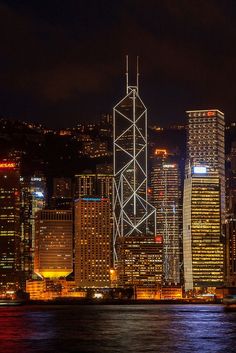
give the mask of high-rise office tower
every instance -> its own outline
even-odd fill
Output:
[[[21,270],[20,236],[20,184],[19,169],[16,163],[11,161],[1,161],[0,164],[0,284],[1,290],[10,289],[14,289],[19,282]]]
[[[187,111],[188,122],[187,139],[187,150],[186,167],[188,171],[190,166],[204,165],[218,173],[220,179],[221,189],[221,222],[224,223],[225,215],[225,128],[224,113],[216,109],[206,110]]]
[[[225,281],[228,286],[236,286],[236,143],[233,141],[231,148],[229,156],[227,165],[226,184],[226,206],[227,212],[225,232]]]
[[[221,241],[220,194],[220,179],[216,172],[212,172],[203,166],[194,166],[189,177],[185,179],[184,188],[183,232],[184,278],[185,276],[185,290],[191,290],[195,288],[215,287],[223,284],[223,269],[224,265],[223,244]]]
[[[53,178],[53,192],[52,197],[50,201],[50,208],[55,209],[71,209],[72,207],[72,185],[71,178],[65,177],[56,177],[58,178]]]
[[[226,211],[227,215],[236,215],[236,142],[232,142],[231,149],[227,159],[226,172]]]
[[[53,197],[60,198],[60,197],[65,198],[71,198],[72,194],[72,190],[71,179],[69,178],[63,177],[59,177],[61,178],[53,178]]]
[[[73,271],[73,231],[72,210],[55,210],[43,209],[45,210],[38,211],[36,215],[36,234],[35,245],[34,268],[35,273],[46,278],[54,278],[65,277]]]
[[[112,208],[111,204],[112,198],[112,190],[113,174],[109,173],[109,169],[105,168],[105,173],[86,173],[75,175],[75,198],[81,199],[85,197],[90,198],[103,198],[101,199],[109,198],[110,204],[110,231],[112,234],[113,225]],[[110,265],[113,266],[113,258],[111,257]]]
[[[183,248],[185,289],[189,290],[206,287],[215,287],[223,284],[223,269],[224,265],[222,237],[222,228],[225,217],[225,193],[224,140],[224,114],[218,110],[202,110],[198,111],[188,111],[188,128],[187,149],[186,172],[184,186],[183,215]]]
[[[226,223],[226,229],[225,236],[226,234],[225,249],[225,281],[228,286],[236,286],[236,219],[235,215],[232,215],[227,218]]]
[[[182,236],[181,231],[181,198],[180,175],[178,162],[174,156],[169,153],[166,149],[156,149],[152,159],[151,180],[151,195],[152,205],[156,208],[157,232],[163,239],[163,281],[167,284],[174,284],[180,283],[181,245],[181,240]]]
[[[78,287],[110,287],[111,249],[112,240],[110,216],[110,198],[87,197],[76,199],[75,204],[75,282]]]
[[[24,273],[25,279],[30,278],[33,273],[34,263],[35,234],[35,222],[36,212],[43,209],[46,203],[46,179],[40,172],[30,177],[20,177],[20,196],[21,218],[21,230],[22,266]]]
[[[161,257],[159,249],[161,245],[159,242],[155,242],[156,229],[156,223],[155,208],[148,203],[147,198],[147,110],[139,95],[138,72],[136,85],[130,86],[128,80],[128,59],[127,61],[126,84],[126,96],[113,108],[113,122],[114,130],[113,134],[114,162],[113,205],[114,227],[114,259],[117,267],[121,285],[125,285],[123,279],[126,278],[125,283],[127,285],[142,285],[145,281],[145,285],[154,285],[159,283],[160,279],[159,273],[160,267]],[[143,237],[148,237],[146,243],[153,242],[152,251],[153,263],[155,264],[152,268],[152,276],[148,268],[148,262],[141,255],[145,250],[143,244]],[[137,258],[137,252],[141,254]],[[144,260],[146,265],[146,270],[143,262]],[[130,249],[127,253],[126,248]],[[133,263],[133,267],[129,265]]]
[[[79,198],[87,196],[91,196],[108,197],[111,199],[112,193],[112,185],[113,175],[111,174],[97,173],[99,174],[90,173],[86,173],[75,175],[75,198]]]

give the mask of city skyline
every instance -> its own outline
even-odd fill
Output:
[[[136,56],[140,57],[142,92],[143,98],[149,108],[150,122],[162,125],[171,124],[176,121],[183,124],[185,110],[217,107],[225,113],[227,120],[232,121],[236,112],[234,97],[235,70],[233,65],[236,55],[233,43],[235,39],[235,31],[233,25],[235,18],[235,1],[220,2],[211,0],[198,2],[182,0],[175,4],[168,1],[148,2],[131,0],[111,3],[107,1],[93,2],[88,5],[81,2],[71,1],[64,5],[51,1],[47,3],[25,1],[20,3],[6,0],[1,3],[0,10],[2,17],[2,52],[0,70],[2,81],[0,94],[1,116],[12,119],[40,122],[50,127],[63,127],[87,120],[96,121],[102,112],[111,112],[115,101],[114,97],[119,97],[122,86],[120,78],[124,70],[125,55],[129,53],[130,59],[134,61]]]
[[[55,352],[59,353],[90,352],[152,352],[177,353],[234,352],[236,323],[236,261],[236,106],[235,101],[236,63],[236,0],[95,0],[85,1],[1,0],[0,5],[0,78],[0,307],[1,321],[0,340],[1,352],[12,353]]]

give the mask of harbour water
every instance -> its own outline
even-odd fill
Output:
[[[48,352],[65,353],[91,352],[95,353],[140,352],[182,353],[189,352],[236,353],[236,312],[225,312],[222,305],[45,305],[16,307],[0,307],[0,353],[44,353]]]

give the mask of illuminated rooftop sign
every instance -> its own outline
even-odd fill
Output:
[[[196,174],[206,174],[207,172],[207,167],[203,166],[197,166],[193,167],[193,173]]]
[[[107,201],[108,199],[109,198],[105,198],[91,197],[86,197],[82,198],[82,201],[96,202],[97,201]]]
[[[0,162],[0,169],[9,169],[14,168],[16,167],[16,163],[8,162]]]
[[[94,198],[90,197],[86,197],[81,199],[84,201],[87,201],[92,202],[101,201],[101,198],[92,197]]]

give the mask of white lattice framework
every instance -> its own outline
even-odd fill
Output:
[[[144,235],[154,235],[156,232],[156,223],[155,208],[147,202],[147,110],[139,95],[138,88],[138,72],[137,75],[137,86],[129,86],[128,81],[128,73],[126,73],[127,80],[126,95],[113,109],[113,119],[114,129],[113,134],[114,142],[113,146],[114,156],[113,208],[114,226],[114,235],[113,239],[114,251],[114,259],[117,260],[116,251],[116,244],[119,237],[124,237]]]

